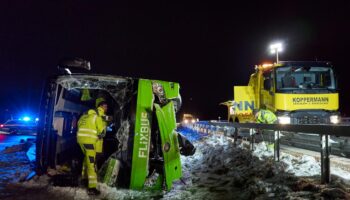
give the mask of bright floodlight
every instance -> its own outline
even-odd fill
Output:
[[[271,53],[275,53],[276,51],[281,52],[282,50],[282,43],[275,43],[270,45]]]
[[[279,61],[278,56],[278,52],[281,52],[282,50],[282,43],[275,43],[270,45],[270,50],[271,54],[276,54],[276,60],[278,64]]]
[[[23,120],[26,121],[30,121],[31,119],[32,118],[25,116],[27,117],[23,117]]]

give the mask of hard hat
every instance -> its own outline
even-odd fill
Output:
[[[96,108],[103,104],[106,104],[108,102],[104,99],[106,98],[100,97],[96,99],[96,103],[95,104]]]

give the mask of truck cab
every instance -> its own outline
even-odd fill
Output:
[[[339,97],[336,78],[333,67],[329,62],[297,61],[282,61],[276,64],[270,64],[260,65],[255,67],[255,72],[251,75],[248,86],[234,86],[235,102],[239,102],[235,109],[236,116],[240,122],[246,122],[253,119],[251,114],[253,109],[265,108],[275,112],[278,118],[278,122],[282,124],[318,124],[339,123]]]

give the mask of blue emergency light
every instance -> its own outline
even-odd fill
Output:
[[[26,116],[24,118],[23,116],[23,121],[30,121],[32,119],[30,117]]]

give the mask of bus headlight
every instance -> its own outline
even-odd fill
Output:
[[[194,118],[193,120],[192,118],[191,123],[195,123],[196,122]]]
[[[330,118],[330,122],[333,124],[338,124],[340,120],[338,115],[331,115]]]
[[[186,118],[184,121],[185,124],[188,124],[189,122]]]
[[[278,123],[281,124],[290,124],[291,122],[291,118],[288,116],[279,116],[278,119]]]

